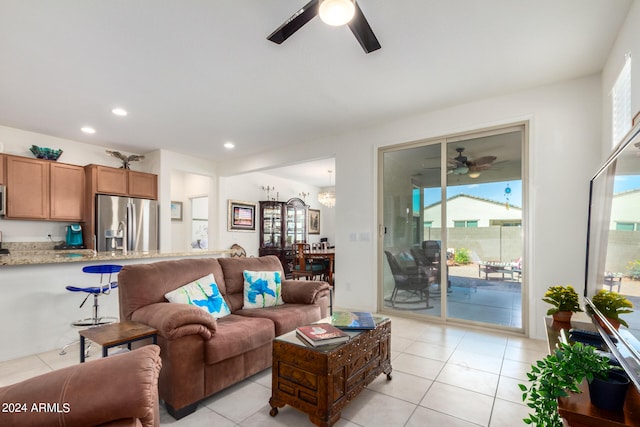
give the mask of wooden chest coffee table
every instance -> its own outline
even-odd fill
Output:
[[[287,404],[309,415],[310,420],[317,426],[328,427],[339,421],[341,410],[381,373],[385,373],[391,381],[390,346],[391,322],[388,318],[376,317],[376,328],[372,330],[348,332],[352,337],[347,343],[318,347],[307,346],[294,331],[273,339],[272,397],[269,402],[271,407],[270,416],[276,416],[279,408]]]

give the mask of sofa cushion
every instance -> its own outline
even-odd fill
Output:
[[[218,258],[189,258],[185,259],[161,261],[147,264],[139,264],[125,265],[118,275],[118,291],[120,314],[120,320],[130,320],[133,312],[142,307],[155,303],[167,302],[164,295],[168,292],[208,274],[213,273],[216,282],[221,293],[229,305],[225,284],[225,279]]]
[[[232,314],[218,320],[216,333],[205,344],[205,364],[213,364],[242,354],[271,342],[275,336],[274,325],[271,320],[264,318],[254,318]]]
[[[278,306],[265,308],[257,310],[253,309],[244,310],[240,310],[235,313],[236,315],[257,318],[262,318],[271,320],[275,326],[275,336],[279,336],[291,331],[299,326],[315,322],[321,319],[321,309],[319,305],[313,304],[286,304]]]
[[[230,310],[220,292],[212,274],[207,275],[191,282],[165,294],[165,298],[172,303],[179,303],[193,305],[198,307],[211,314],[216,319],[223,317],[230,314]]]
[[[244,281],[244,302],[243,309],[264,308],[285,304],[282,298],[282,277],[280,271],[248,271],[243,271]]]
[[[224,274],[224,281],[226,285],[226,291],[221,290],[230,307],[232,313],[243,308],[244,302],[244,279],[243,270],[256,271],[280,271],[284,278],[284,273],[282,265],[280,261],[276,256],[270,255],[271,256],[240,258],[218,258],[221,269]]]

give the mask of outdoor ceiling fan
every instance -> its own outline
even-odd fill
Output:
[[[467,175],[471,178],[477,178],[480,174],[480,172],[491,168],[492,164],[497,158],[496,156],[484,156],[471,161],[468,157],[463,155],[464,149],[460,147],[455,149],[458,153],[457,157],[448,159],[448,167],[447,174]]]
[[[286,40],[303,26],[317,15],[327,24],[335,26],[347,24],[358,41],[366,53],[372,52],[381,48],[381,46],[373,32],[361,9],[355,0],[312,0],[297,11],[278,28],[266,38],[275,43],[280,44]]]

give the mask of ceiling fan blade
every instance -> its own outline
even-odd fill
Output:
[[[280,44],[292,35],[303,26],[318,14],[319,7],[318,4],[319,0],[312,0],[295,13],[277,29],[266,38],[275,43]]]
[[[487,164],[475,165],[471,167],[476,169],[475,170],[479,171],[483,171],[491,169],[492,165],[491,163],[485,163]]]
[[[352,20],[347,24],[356,38],[367,54],[381,48],[381,46],[371,28],[357,2],[355,4],[355,14]]]
[[[496,156],[483,156],[473,161],[472,163],[478,166],[486,165],[488,164],[489,165],[494,162],[497,158]]]

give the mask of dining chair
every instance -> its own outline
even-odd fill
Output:
[[[321,276],[326,273],[324,264],[316,263],[306,258],[305,253],[310,251],[310,245],[307,243],[293,243],[294,261],[295,263],[292,270],[292,279],[298,279],[303,276],[307,279],[312,280],[317,276]]]

